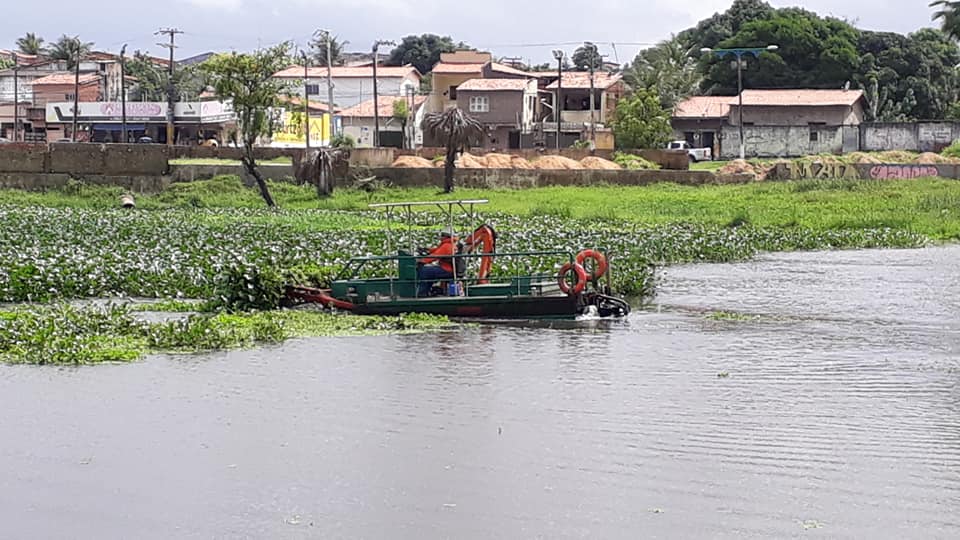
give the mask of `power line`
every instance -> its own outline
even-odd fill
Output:
[[[174,56],[174,52],[177,47],[175,43],[175,38],[177,34],[183,34],[184,32],[176,28],[162,28],[156,32],[156,35],[165,34],[169,36],[169,44],[159,43],[157,45],[169,49],[169,64],[167,92],[168,109],[167,112],[167,145],[170,146],[174,144],[174,114],[175,102],[174,69],[175,63]]]

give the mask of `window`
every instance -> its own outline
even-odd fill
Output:
[[[809,134],[809,141],[812,142],[818,142],[818,135],[819,135],[817,131],[811,130]]]
[[[454,101],[457,99],[457,87],[455,86],[450,86],[448,90],[448,99]]]
[[[306,87],[306,91],[308,95],[319,95],[320,91],[320,85],[318,84],[307,84]]]
[[[477,113],[489,112],[489,98],[486,96],[471,96],[469,103],[469,111]]]
[[[74,94],[72,93],[68,93],[70,94],[65,94],[65,101],[70,101],[74,100]]]

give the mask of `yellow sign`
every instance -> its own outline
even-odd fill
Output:
[[[283,111],[281,118],[281,125],[274,133],[272,138],[274,145],[287,146],[305,146],[306,142],[304,119],[304,114],[300,111]],[[310,117],[309,122],[311,146],[326,146],[330,144],[331,128],[331,116],[326,113],[319,117]]]

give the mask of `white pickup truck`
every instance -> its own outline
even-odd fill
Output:
[[[694,148],[686,141],[679,140],[668,143],[667,149],[672,150],[687,150],[691,162],[708,161],[712,161],[712,150],[709,148]]]

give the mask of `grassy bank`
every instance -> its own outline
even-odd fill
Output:
[[[141,320],[125,305],[79,308],[64,304],[45,306],[32,306],[0,311],[0,362],[38,364],[85,364],[134,361],[149,353],[164,352],[181,353],[239,348],[274,343],[298,337],[364,335],[434,330],[449,325],[445,318],[420,315],[393,317],[345,317],[309,310],[240,313],[198,314],[179,320],[152,323]]]

